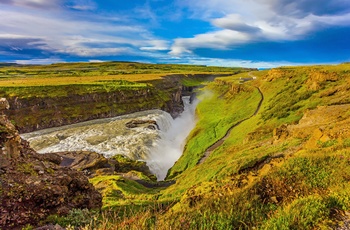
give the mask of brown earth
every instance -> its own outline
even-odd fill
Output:
[[[309,149],[316,148],[320,147],[317,145],[324,143],[328,141],[334,140],[340,143],[345,139],[350,137],[350,104],[345,104],[343,105],[321,106],[313,110],[307,110],[298,124],[294,125],[282,125],[281,127],[274,130],[274,138],[276,142],[285,140],[286,138],[291,137],[299,138],[303,139],[307,139],[304,148]]]

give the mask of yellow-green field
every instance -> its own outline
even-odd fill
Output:
[[[0,87],[41,86],[66,85],[77,84],[97,84],[102,81],[124,80],[134,82],[144,82],[161,79],[167,75],[180,74],[188,75],[195,74],[208,74],[212,73],[219,74],[231,74],[243,70],[240,68],[208,67],[204,66],[186,65],[154,64],[119,62],[107,62],[103,63],[65,63],[39,66],[37,65],[24,65],[6,66],[0,67]]]
[[[162,79],[164,76],[164,74],[130,74],[126,75],[119,75],[97,76],[87,76],[75,77],[71,76],[53,77],[47,77],[43,76],[35,77],[24,77],[6,78],[0,79],[0,87],[6,87],[41,86],[53,86],[66,85],[89,84],[101,84],[101,82],[119,80],[124,80],[132,82],[142,82]]]

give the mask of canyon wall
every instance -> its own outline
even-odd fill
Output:
[[[62,97],[31,97],[27,98],[11,97],[7,98],[11,108],[5,112],[16,126],[20,133],[24,133],[47,128],[60,126],[95,119],[112,117],[144,110],[156,109],[160,109],[170,113],[174,118],[183,111],[183,104],[181,99],[182,91],[182,86],[174,82],[161,88],[157,87],[135,88],[118,89],[110,92],[90,93],[81,95],[77,94],[72,94]]]

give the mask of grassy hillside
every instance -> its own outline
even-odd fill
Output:
[[[188,139],[184,153],[169,172],[168,180],[175,183],[167,187],[157,186],[145,187],[131,179],[118,176],[108,177],[98,177],[90,180],[96,187],[100,186],[105,195],[103,215],[84,217],[84,220],[91,218],[90,228],[99,229],[326,229],[341,226],[344,221],[349,222],[348,214],[350,207],[350,64],[331,66],[283,67],[270,70],[241,74],[230,77],[218,78],[202,90],[201,101],[197,108],[198,122]],[[65,220],[74,220],[74,213],[67,216]],[[226,138],[220,145],[214,146],[222,137]],[[257,78],[244,82],[241,78],[253,78]]]
[[[135,229],[253,229],[322,229],[340,226],[350,208],[350,165],[350,64],[333,66],[284,67],[227,78],[219,78],[204,89],[198,109],[198,124],[190,135],[183,155],[169,173],[168,177],[177,182],[169,187],[158,190],[153,196],[147,189],[135,196],[133,201],[136,205],[142,194],[147,195],[148,205],[141,208],[131,204],[127,206],[113,202],[114,211],[108,211],[96,226],[100,229],[118,228]],[[216,148],[202,161],[207,148],[224,136],[229,128],[233,128],[222,144]],[[258,78],[239,85],[239,77],[245,78],[254,76]],[[258,109],[260,100],[263,104]],[[112,204],[106,201],[105,206]]]

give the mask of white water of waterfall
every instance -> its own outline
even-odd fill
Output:
[[[150,151],[150,156],[147,162],[148,166],[153,170],[159,180],[163,180],[166,176],[167,172],[179,158],[182,155],[186,139],[189,134],[194,127],[196,122],[195,113],[195,109],[198,102],[196,99],[190,105],[189,101],[189,97],[184,97],[184,104],[185,108],[183,113],[177,118],[173,120],[171,120],[169,128],[165,129],[160,128],[160,137],[153,146]]]
[[[41,153],[69,151],[92,151],[102,154],[106,157],[110,157],[119,154],[124,155],[134,160],[141,160],[146,162],[152,172],[157,176],[158,180],[164,180],[168,170],[182,154],[186,138],[195,125],[195,115],[196,99],[191,105],[189,102],[189,97],[183,97],[185,110],[178,118],[174,119],[166,112],[159,110],[150,110],[112,118],[94,120],[77,124],[47,129],[21,135],[23,139],[28,140],[32,148]],[[157,122],[160,130],[144,127],[128,128],[124,125],[131,120],[153,120]]]

